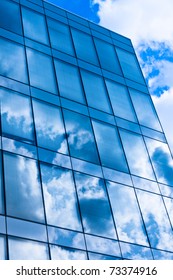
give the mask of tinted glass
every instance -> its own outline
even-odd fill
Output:
[[[67,143],[65,137],[64,125],[63,124],[61,112],[59,108],[34,100],[33,103],[35,122],[37,138],[38,145],[58,152],[67,154],[68,152],[67,147]]]
[[[50,92],[55,93],[56,93],[56,87],[54,73],[52,61],[51,57],[47,56],[42,53],[27,48],[27,55],[30,78],[30,81],[31,85]]]
[[[71,55],[74,55],[74,53],[72,41],[70,31],[68,26],[60,22],[48,18],[47,21],[48,21],[48,25],[50,37],[52,48],[55,48],[62,52],[64,52]]]
[[[16,138],[19,140],[21,140],[29,142],[34,142],[33,127],[33,121],[32,117],[31,106],[29,97],[22,95],[16,93],[5,89],[0,89],[1,108],[1,112],[2,130],[3,134],[9,137]]]
[[[88,117],[75,113],[65,110],[64,109],[64,113],[66,128],[68,142],[71,155],[72,156],[89,161],[96,163],[99,163],[99,161],[95,143],[93,134],[90,121]]]
[[[92,38],[91,36],[87,34],[75,29],[71,29],[74,43],[75,48],[76,52],[78,58],[86,61],[90,63],[98,65],[98,61],[95,49]]]
[[[37,41],[42,42],[40,43],[48,44],[48,37],[47,33],[45,20],[44,16],[31,10],[22,7],[22,14],[24,30],[24,34],[25,36]]]
[[[113,212],[119,239],[125,241],[139,244],[144,245],[148,245],[147,238],[147,237],[144,230],[143,224],[138,205],[135,194],[134,189],[118,184],[110,182],[108,182],[107,185],[111,205]]]
[[[35,221],[44,222],[44,215],[42,197],[41,188],[38,176],[38,170],[36,162],[33,160],[25,158],[20,156],[16,156],[8,154],[4,154],[5,183],[6,191],[6,202],[7,214],[13,216]]]
[[[66,63],[61,62],[57,60],[56,59],[55,64],[56,72],[58,83],[60,95],[67,98],[77,101],[81,103],[85,103],[81,82],[78,69],[74,66]]]
[[[129,94],[126,87],[108,80],[107,79],[106,83],[108,91],[112,105],[114,113],[117,116],[126,119],[130,121],[135,122],[137,121],[133,106],[130,99]]]
[[[110,103],[109,102],[106,90],[103,79],[101,77],[86,71],[81,71],[82,78],[84,86],[86,97],[88,104],[88,106],[101,110],[102,110],[108,113],[111,113]]]
[[[141,71],[137,60],[135,55],[122,49],[116,48],[117,53],[124,76],[129,79],[133,80],[140,83],[145,84],[143,76]]]
[[[3,183],[2,178],[2,163],[1,152],[0,154],[0,214],[3,214],[4,212],[4,191],[2,181]]]
[[[19,5],[13,2],[6,0],[1,0],[0,3],[0,9],[1,13],[0,22],[0,27],[3,28],[4,28],[13,32],[15,32],[19,34],[22,34],[22,30],[20,12]]]
[[[150,179],[155,179],[153,172],[153,171],[145,145],[142,137],[138,134],[131,133],[124,130],[120,130],[120,133],[122,140],[126,156],[129,167],[132,174],[136,175]]]
[[[151,251],[151,249],[146,247],[136,245],[127,243],[124,243],[120,242],[120,245],[123,257],[127,259],[140,260],[151,260],[153,259]]]
[[[5,260],[6,258],[6,243],[5,236],[1,235],[0,236],[0,260]]]
[[[99,235],[112,238],[117,238],[114,226],[107,195],[104,183],[102,179],[78,173],[75,173],[75,178],[80,207],[83,221],[84,229],[85,232]]]
[[[7,77],[26,83],[28,82],[26,66],[26,62],[24,49],[23,46],[17,44],[10,41],[0,38],[0,50],[1,48],[0,57],[0,74]]]
[[[76,197],[74,184],[71,171],[61,168],[50,166],[45,165],[41,164],[41,170],[43,186],[44,199],[45,203],[47,222],[48,224],[67,228],[77,230],[81,230],[81,225],[79,217],[78,207]]]
[[[104,124],[100,122],[93,121],[93,126],[98,148],[101,160],[103,166],[108,166],[106,167],[114,168],[118,170],[127,172],[128,170],[124,154],[117,131],[117,129],[113,126]]]
[[[100,63],[102,68],[115,73],[121,75],[121,71],[115,50],[113,46],[114,45],[109,44],[104,41],[94,38],[95,43],[99,59]]]
[[[86,253],[82,251],[78,250],[73,250],[75,249],[68,248],[57,246],[52,245],[50,246],[51,254],[51,259],[54,260],[86,260],[87,258]]]
[[[161,128],[156,112],[152,103],[150,95],[144,94],[134,90],[130,90],[130,94],[133,102],[136,113],[140,124],[145,126],[150,127],[157,130],[161,130]]]

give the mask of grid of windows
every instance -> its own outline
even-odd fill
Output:
[[[0,116],[1,141],[0,166],[0,259],[69,259],[73,260],[86,259],[173,259],[173,190],[173,160],[132,46],[130,40],[69,13],[44,1],[1,0],[0,7],[1,14],[0,21],[0,97],[1,101]]]

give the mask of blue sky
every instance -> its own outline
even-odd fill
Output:
[[[172,151],[173,151],[173,73],[173,19],[172,15],[173,5],[173,0],[92,0],[48,0],[50,2],[92,21],[130,38],[131,38],[140,62],[144,74],[149,86],[152,97]]]

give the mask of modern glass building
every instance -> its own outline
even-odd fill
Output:
[[[73,259],[77,260],[84,259],[173,259],[173,160],[163,131],[149,93],[130,40],[122,36],[41,0],[0,0],[0,54],[1,144],[0,164],[1,168],[0,199],[0,259]]]

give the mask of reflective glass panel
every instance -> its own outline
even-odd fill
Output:
[[[26,240],[18,238],[10,238],[12,237],[8,238],[9,252],[9,259],[12,260],[49,260],[48,250],[48,246],[46,244],[33,241]]]
[[[1,216],[0,214],[0,233],[4,233],[5,235],[6,231],[6,217],[5,216]]]
[[[73,249],[69,248],[60,247],[60,246],[51,245],[50,247],[51,253],[51,259],[54,260],[86,260],[87,258],[86,253],[83,251]]]
[[[155,179],[151,164],[149,160],[149,158],[143,139],[141,135],[128,132],[124,130],[120,130],[120,133],[122,140],[126,156],[129,166],[130,170],[132,174],[136,175],[150,179]]]
[[[91,35],[89,35],[80,31],[75,29],[71,29],[72,33],[72,35],[76,52],[78,58],[86,61],[90,63],[98,65],[98,61],[95,49]]]
[[[145,137],[145,142],[146,142],[149,153],[157,178],[160,183],[164,183],[173,186],[173,160],[171,155],[167,144],[148,138]]]
[[[72,41],[70,31],[68,26],[60,22],[48,18],[47,20],[48,24],[49,31],[52,48],[55,48],[62,52],[64,52],[71,55],[74,55],[74,53]]]
[[[41,164],[41,171],[43,187],[44,198],[46,211],[47,222],[48,224],[62,227],[77,230],[81,230],[81,224],[79,216],[79,212],[77,202],[74,184],[72,174],[73,173],[69,170],[52,166]]]
[[[135,194],[134,189],[118,184],[110,182],[108,182],[107,185],[111,205],[113,212],[119,239],[124,241],[141,244],[142,245],[148,245],[146,233],[145,233],[143,224],[138,205]]]
[[[161,190],[162,195],[167,196],[173,198],[173,187],[161,184],[159,184],[160,192]]]
[[[102,165],[107,167],[114,168],[120,171],[124,171],[127,172],[128,170],[124,154],[117,131],[117,129],[113,126],[105,124],[100,122],[94,121],[92,121],[94,129],[94,131],[97,143]]]
[[[56,94],[56,86],[54,74],[54,71],[51,57],[48,56],[44,54],[31,49],[27,48],[27,55],[30,78],[30,81],[31,85],[39,88],[52,93]]]
[[[151,98],[148,94],[144,94],[140,92],[130,89],[130,93],[135,110],[140,124],[145,126],[150,127],[157,130],[161,130],[161,128],[156,112],[152,103]]]
[[[0,214],[3,214],[4,212],[4,192],[2,180],[2,163],[1,152],[0,154]]]
[[[1,0],[0,3],[0,9],[1,13],[0,22],[0,27],[11,31],[17,33],[21,35],[22,33],[21,19],[20,14],[20,10],[19,5],[13,2],[5,0]]]
[[[82,174],[75,172],[75,178],[80,207],[81,211],[84,229],[86,233],[96,234],[102,236],[113,238],[117,238],[113,222],[112,216],[104,183],[102,179]]]
[[[66,127],[67,136],[71,155],[78,158],[96,163],[99,163],[99,161],[95,143],[93,134],[90,121],[88,117],[72,112],[65,110],[64,111],[64,115]]]
[[[5,260],[6,258],[6,243],[5,236],[1,235],[0,236],[0,260]]]
[[[85,103],[81,82],[78,69],[74,66],[57,60],[55,62],[55,66],[58,83],[60,95],[62,96],[81,103]]]
[[[58,228],[52,227],[48,227],[48,230],[49,242],[52,243],[59,245],[80,249],[85,249],[85,246],[84,237],[82,233],[79,233],[74,231],[66,230]]]
[[[168,252],[159,250],[152,250],[154,257],[155,260],[173,260],[173,253]]]
[[[120,242],[120,244],[122,252],[123,257],[127,259],[138,260],[151,260],[153,259],[151,251],[151,249],[146,247],[135,245],[127,243]]]
[[[122,49],[116,48],[117,53],[123,73],[125,77],[131,80],[133,80],[140,83],[145,84],[143,76],[137,60],[135,55]]]
[[[27,72],[26,67],[26,63],[25,54],[23,46],[17,44],[13,42],[0,38],[0,51],[1,49],[0,56],[0,74],[7,77],[26,83],[28,82]]]
[[[109,239],[99,237],[90,235],[85,235],[87,247],[88,251],[91,251],[106,254],[116,256],[120,256],[120,251],[119,246],[117,241]]]
[[[133,183],[135,188],[137,188],[152,192],[160,194],[159,188],[157,183],[153,181],[147,180],[139,177],[133,176],[132,177]]]
[[[48,38],[46,26],[45,17],[42,15],[32,10],[22,7],[22,16],[23,20],[24,34],[25,36],[37,41],[42,42],[40,43],[48,44]]]
[[[173,250],[173,234],[172,230],[166,211],[165,207],[162,200],[161,196],[146,192],[138,190],[136,190],[140,206],[147,231],[151,246],[154,248],[156,248],[171,251],[169,250]]]
[[[4,156],[5,181],[6,193],[6,202],[7,214],[13,216],[35,221],[44,222],[44,215],[42,197],[41,188],[39,179],[38,174],[38,170],[37,165],[35,160],[29,159],[23,157],[5,153]]]
[[[94,253],[89,252],[88,254],[89,256],[89,260],[114,260],[121,259],[116,257],[105,255]]]
[[[110,44],[104,41],[100,40],[96,38],[94,38],[95,43],[100,63],[102,68],[115,73],[121,75],[121,71],[120,67],[114,47]]]
[[[173,228],[173,199],[165,197],[163,198],[168,214]]]
[[[65,137],[64,124],[63,126],[62,115],[60,109],[54,106],[49,105],[45,103],[34,100],[33,101],[34,114],[36,131],[37,138],[37,142],[39,146],[43,147],[62,153],[67,154],[68,152],[67,147],[67,143]]]
[[[103,79],[99,76],[89,72],[83,71],[81,71],[82,78],[84,86],[86,97],[88,104],[88,106],[104,111],[108,113],[111,113],[110,103],[109,102],[106,90]]]
[[[106,80],[106,84],[111,101],[114,113],[117,116],[126,119],[130,121],[137,122],[137,121],[133,106],[130,99],[129,94],[126,87],[122,85],[118,84],[108,80]]]
[[[5,89],[0,89],[1,109],[2,132],[2,133],[7,136],[28,142],[34,142],[33,126],[33,122],[31,109],[30,98],[26,96],[18,94],[9,90]]]

